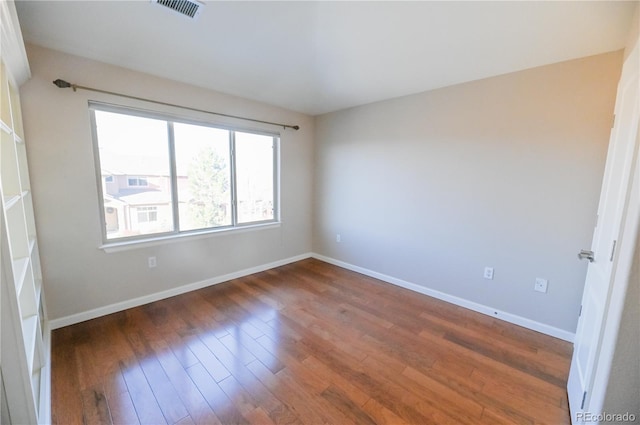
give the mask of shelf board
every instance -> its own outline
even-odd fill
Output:
[[[25,190],[20,193],[16,195],[9,196],[5,196],[4,198],[4,202],[5,210],[7,210],[17,204],[20,199],[24,199],[25,198],[29,195],[30,191],[29,190]]]
[[[23,195],[21,194],[17,194],[19,195],[8,196],[4,196],[4,206],[5,210],[7,210],[16,205]]]
[[[14,278],[16,286],[16,293],[20,294],[23,285],[25,280],[28,267],[30,261],[30,257],[23,257],[21,258],[13,259],[12,264],[13,262]]]
[[[13,132],[10,126],[5,123],[1,120],[0,121],[0,129],[4,131],[9,134],[12,134]]]
[[[23,328],[23,335],[28,362],[30,375],[33,370],[33,363],[35,356],[37,334],[38,316],[36,315],[32,315],[27,317],[22,320]]]

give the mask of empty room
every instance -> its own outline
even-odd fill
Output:
[[[0,424],[543,424],[640,423],[640,1],[250,1],[172,0],[77,1],[1,0],[0,5],[0,214]]]

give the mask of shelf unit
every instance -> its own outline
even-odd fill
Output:
[[[2,302],[1,312],[2,335],[0,364],[4,385],[8,416],[13,423],[49,423],[48,388],[48,378],[49,338],[47,328],[46,309],[42,287],[42,275],[39,256],[27,160],[27,153],[22,125],[21,109],[18,89],[4,62],[0,61],[0,177],[2,236]]]

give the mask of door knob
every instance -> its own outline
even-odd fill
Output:
[[[594,252],[589,250],[581,250],[578,254],[578,258],[581,260],[587,259],[589,262],[593,262],[594,260]]]

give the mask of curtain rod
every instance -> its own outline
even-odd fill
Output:
[[[166,106],[175,107],[188,110],[220,116],[224,117],[237,119],[259,123],[273,125],[281,127],[285,129],[289,128],[295,130],[299,130],[299,125],[291,125],[255,119],[239,116],[221,113],[188,107],[180,105],[133,96],[84,86],[73,84],[61,79],[57,79],[52,83],[60,88],[72,88],[74,92],[80,89],[100,93],[118,96],[140,101],[149,102]]]

